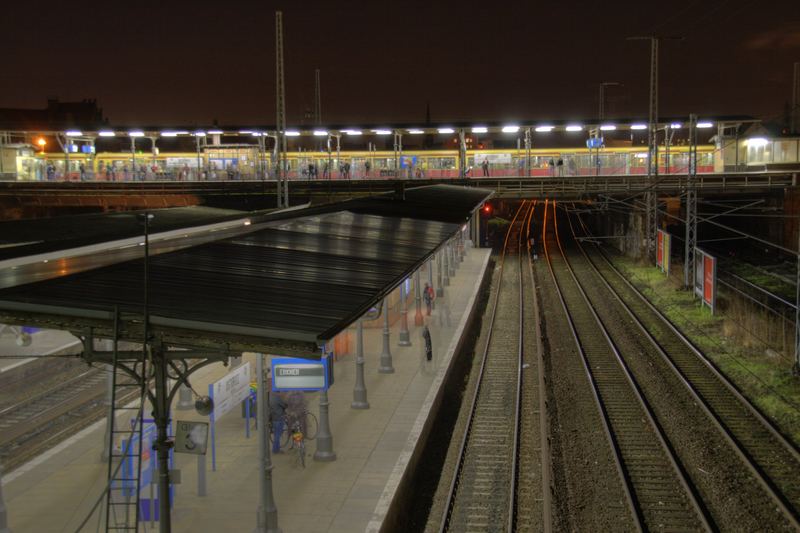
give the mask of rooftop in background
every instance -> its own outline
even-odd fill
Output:
[[[108,122],[103,116],[102,109],[98,107],[96,99],[86,99],[79,102],[61,102],[57,99],[48,99],[46,109],[36,109],[0,108],[0,129],[11,130],[37,131],[42,130],[65,130],[77,127],[96,128],[104,125]]]

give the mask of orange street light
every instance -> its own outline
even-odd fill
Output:
[[[43,153],[45,149],[47,142],[43,137],[41,137],[35,142],[40,146],[42,153]]]

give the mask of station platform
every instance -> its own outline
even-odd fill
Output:
[[[309,455],[302,469],[290,454],[273,455],[273,486],[280,528],[285,532],[331,532],[378,531],[407,466],[475,305],[492,250],[470,248],[427,321],[433,341],[433,361],[426,362],[420,326],[414,326],[415,307],[413,293],[409,300],[408,321],[412,346],[398,346],[399,320],[390,328],[394,374],[377,373],[382,345],[382,327],[364,329],[365,375],[369,409],[351,409],[356,372],[353,353],[338,357],[334,367],[335,381],[329,391],[331,431],[337,460],[330,462],[314,462],[315,441],[307,441]],[[101,460],[104,422],[100,422],[79,433],[44,455],[3,477],[3,489],[12,532],[40,531],[76,531],[101,494],[107,475],[107,464]],[[195,456],[175,454],[177,468],[181,470],[181,483],[176,485],[172,520],[173,532],[251,531],[255,528],[259,494],[258,441],[254,428],[246,439],[244,420],[236,409],[216,422],[216,471],[211,471],[211,458],[206,458],[207,496],[197,496],[198,460]],[[191,379],[195,390],[202,391],[229,371],[219,363],[198,371]],[[103,530],[102,503],[81,530]],[[178,411],[173,404],[173,420],[208,420],[191,411]],[[317,394],[306,394],[309,410],[318,414]],[[158,522],[143,522],[140,531],[157,531]],[[246,353],[243,359],[255,371],[255,356]],[[428,277],[423,269],[422,282]]]
[[[53,330],[40,330],[31,334],[31,343],[27,346],[21,346],[16,343],[16,336],[7,328],[0,336],[0,360],[0,374],[11,371],[36,360],[35,356],[52,355],[58,353],[80,353],[82,348],[79,339],[68,332]],[[22,356],[18,358],[9,356]]]

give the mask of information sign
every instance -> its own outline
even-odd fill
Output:
[[[182,421],[177,421],[177,429],[175,437],[175,452],[202,455],[206,454],[207,443],[209,431],[209,424],[206,422]]]
[[[671,239],[671,235],[664,231],[658,229],[657,238],[657,265],[661,270],[663,272],[669,275],[670,269]]]
[[[306,391],[327,390],[329,386],[328,371],[328,357],[323,358],[319,361],[312,361],[307,359],[282,357],[273,357],[271,361],[272,379],[272,390],[277,392],[284,391],[302,390]]]
[[[213,385],[212,392],[212,396],[214,403],[214,409],[213,413],[214,419],[217,419],[238,406],[248,397],[250,392],[251,370],[250,363],[246,362],[227,374]]]
[[[716,303],[716,258],[695,247],[695,272],[694,291],[701,299],[704,305],[708,305],[711,309],[712,315],[715,311]]]

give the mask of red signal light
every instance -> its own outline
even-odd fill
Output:
[[[487,214],[489,214],[491,211],[491,206],[487,204],[483,207],[483,211]]]

